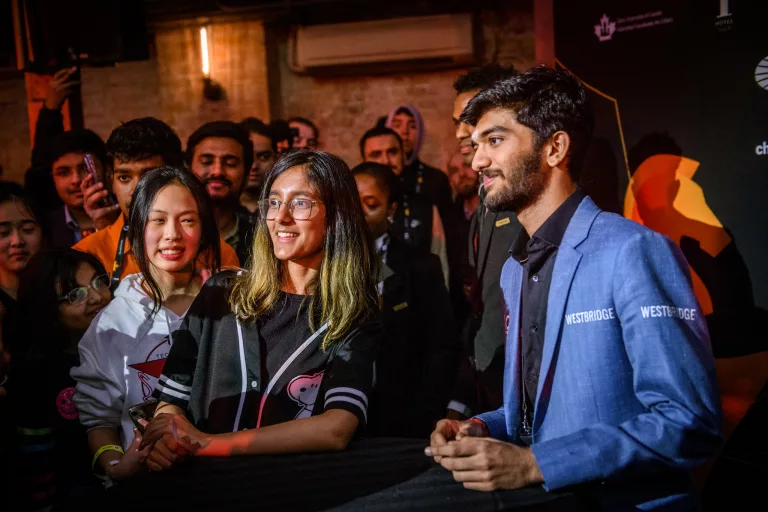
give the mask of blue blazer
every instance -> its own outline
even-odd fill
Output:
[[[548,300],[545,336],[533,422],[533,452],[549,490],[590,482],[610,482],[618,485],[600,486],[602,495],[609,496],[611,488],[623,490],[613,495],[611,509],[620,509],[622,503],[648,510],[692,504],[691,484],[686,470],[702,462],[716,450],[720,442],[721,414],[713,357],[705,321],[692,289],[688,266],[679,248],[669,238],[617,215],[601,211],[587,196],[572,217],[557,253]],[[502,270],[501,285],[509,316],[506,347],[504,404],[500,409],[477,416],[487,424],[491,437],[519,444],[521,381],[519,338],[520,296],[523,273],[520,263],[510,258]]]

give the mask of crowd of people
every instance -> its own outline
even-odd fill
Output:
[[[419,160],[426,127],[416,106],[397,105],[359,138],[361,163],[353,167],[323,151],[318,126],[302,116],[270,123],[253,118],[205,123],[183,143],[169,125],[152,117],[119,124],[105,142],[90,130],[64,131],[61,111],[72,70],[55,75],[36,127],[32,160],[24,185],[0,182],[0,491],[0,503],[31,510],[83,502],[141,472],[168,470],[187,457],[337,451],[365,436],[422,438],[428,455],[470,489],[489,490],[541,484],[549,490],[608,481],[621,490],[601,494],[605,506],[684,507],[694,503],[687,471],[710,456],[720,443],[720,407],[706,326],[694,296],[685,259],[667,238],[598,208],[578,183],[593,125],[583,86],[567,73],[540,66],[524,72],[489,64],[458,77],[453,109],[457,146],[446,173]]]

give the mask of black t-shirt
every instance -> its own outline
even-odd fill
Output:
[[[91,471],[91,453],[87,439],[87,429],[79,422],[79,414],[72,400],[75,390],[76,382],[69,374],[72,367],[79,365],[79,357],[73,354],[62,353],[42,360],[21,363],[15,369],[12,402],[17,429],[18,451],[16,470],[19,485],[17,491],[21,502],[29,504],[34,508],[50,504],[64,502],[76,496],[84,496],[98,492],[104,487]]]
[[[208,280],[190,308],[180,329],[173,334],[174,341],[154,394],[155,398],[184,408],[196,426],[206,433],[220,433],[271,425],[319,414],[330,409],[344,409],[356,415],[362,428],[367,422],[368,399],[372,387],[374,363],[383,331],[378,317],[361,323],[352,329],[343,340],[334,341],[326,351],[321,347],[327,326],[316,325],[314,333],[309,329],[307,310],[309,298],[281,293],[272,312],[251,324],[238,321],[229,305],[229,296],[235,276],[234,272],[223,272]]]
[[[309,297],[281,292],[274,310],[257,321],[262,353],[262,381],[270,381],[272,377],[277,375],[285,361],[300,348],[303,343],[311,337],[313,333],[309,327],[308,311]],[[324,374],[325,361],[318,360],[320,366],[313,368],[303,365],[302,375],[293,376],[282,389],[273,388],[270,394],[269,400],[265,401],[261,426],[310,416],[316,399],[318,390]],[[280,379],[284,385],[286,379]]]

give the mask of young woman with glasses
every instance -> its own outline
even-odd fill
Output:
[[[202,286],[201,274],[208,270],[217,271],[220,265],[219,238],[209,196],[198,178],[185,169],[164,167],[147,172],[138,183],[133,195],[128,222],[128,238],[141,273],[124,277],[115,293],[115,298],[94,321],[79,344],[80,365],[71,371],[78,383],[73,400],[78,410],[81,423],[87,427],[94,469],[103,473],[113,480],[127,478],[143,467],[148,450],[138,451],[140,439],[128,412],[132,406],[149,401],[168,354],[176,338],[174,332],[181,324],[185,314]]]
[[[343,450],[358,430],[365,427],[375,359],[382,331],[378,318],[372,243],[349,168],[341,159],[327,153],[308,151],[283,155],[266,177],[260,204],[261,214],[249,269],[239,273],[222,273],[209,280],[195,301],[176,337],[155,393],[160,401],[142,442],[154,448],[146,465],[154,471],[171,467],[180,453],[215,456]]]
[[[109,288],[109,276],[98,259],[92,255],[69,249],[40,252],[32,258],[21,275],[18,297],[24,328],[24,345],[14,356],[13,391],[11,395],[17,429],[19,451],[15,471],[19,481],[16,487],[20,510],[37,510],[52,506],[74,505],[83,497],[99,492],[103,487],[91,470],[86,428],[79,423],[77,410],[72,402],[76,384],[69,371],[79,364],[78,343],[93,320],[112,298]]]

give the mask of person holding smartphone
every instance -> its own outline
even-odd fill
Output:
[[[128,235],[140,273],[125,276],[115,293],[115,299],[96,317],[78,345],[80,365],[72,369],[71,375],[78,383],[72,400],[78,409],[81,423],[88,429],[88,442],[92,450],[94,467],[114,480],[127,478],[140,469],[148,450],[137,450],[141,439],[136,435],[128,412],[131,406],[145,401],[150,397],[175,338],[175,333],[203,283],[201,275],[220,268],[219,240],[210,199],[203,184],[190,172],[183,168],[163,167],[145,173],[134,190],[128,221]]]
[[[177,333],[154,395],[160,402],[142,440],[142,447],[153,447],[147,465],[152,471],[170,468],[182,453],[192,452],[200,456],[213,456],[343,450],[356,433],[365,427],[378,347],[383,332],[378,314],[373,247],[353,178],[346,164],[338,157],[322,152],[302,151],[284,155],[266,177],[260,203],[261,214],[249,267],[241,273],[228,272],[214,276],[205,284]]]

